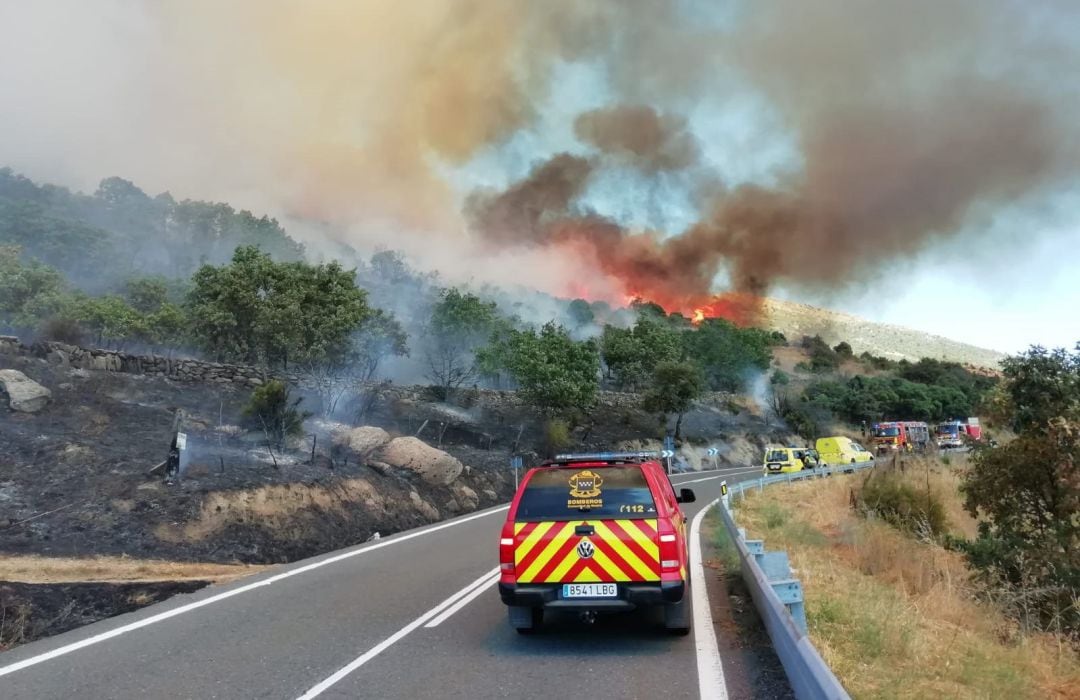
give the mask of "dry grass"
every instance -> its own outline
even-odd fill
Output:
[[[1001,612],[975,600],[969,571],[963,558],[932,543],[922,543],[882,522],[869,522],[856,515],[850,507],[851,490],[865,475],[852,475],[770,488],[762,494],[754,493],[739,507],[737,519],[753,536],[765,539],[767,549],[786,549],[805,591],[810,636],[828,664],[855,698],[1080,698],[1080,664],[1074,649],[1052,635],[1022,636]],[[947,505],[951,528],[956,534],[974,534],[975,523],[959,506],[958,476],[945,470],[908,469],[903,477],[937,491]]]
[[[233,524],[259,524],[285,538],[301,539],[309,534],[303,523],[296,522],[296,516],[316,512],[346,513],[351,509],[361,506],[370,512],[378,514],[384,510],[384,503],[372,485],[364,479],[347,479],[327,485],[293,483],[272,485],[246,490],[211,492],[204,499],[198,518],[182,525],[162,524],[155,529],[155,536],[168,542],[201,541]]]
[[[0,581],[28,583],[72,583],[76,582],[143,583],[166,581],[201,580],[216,582],[228,581],[258,572],[265,567],[237,564],[233,565],[133,559],[125,557],[54,558],[35,556],[0,556]]]

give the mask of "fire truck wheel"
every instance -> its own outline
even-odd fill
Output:
[[[664,625],[670,634],[682,636],[686,635],[691,631],[692,623],[691,612],[692,612],[689,587],[688,587],[681,601],[665,605],[664,612]]]
[[[508,609],[510,625],[520,634],[531,634],[538,630],[542,624],[543,618],[543,608],[539,607],[510,606]]]

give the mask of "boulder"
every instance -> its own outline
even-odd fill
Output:
[[[484,489],[482,492],[485,497],[491,501],[498,501],[498,495],[495,490],[489,489]]]
[[[391,440],[390,435],[381,428],[369,426],[363,426],[352,429],[344,429],[335,431],[332,437],[334,444],[345,447],[366,460]]]
[[[479,498],[476,492],[471,488],[463,484],[454,488],[455,499],[463,510],[469,511],[476,510],[479,505]]]
[[[11,369],[0,370],[0,386],[7,394],[11,410],[32,413],[39,411],[45,407],[51,398],[51,391],[30,379],[20,371]]]
[[[449,485],[461,475],[463,468],[462,463],[444,451],[431,447],[416,437],[400,437],[389,441],[382,449],[380,460],[394,467],[411,470],[428,483],[436,485]]]
[[[437,521],[440,517],[439,512],[432,504],[425,500],[415,491],[411,491],[409,496],[414,508],[430,521]]]

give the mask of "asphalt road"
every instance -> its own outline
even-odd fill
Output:
[[[629,615],[602,617],[589,628],[570,616],[546,620],[542,633],[523,637],[510,628],[496,590],[497,543],[506,508],[502,506],[283,567],[223,586],[215,586],[0,654],[0,699],[99,698],[494,698],[499,697],[698,698],[723,672],[709,669],[717,653],[708,637],[725,632],[701,621],[711,606],[695,606],[695,633],[687,637],[670,637],[660,628],[661,619]],[[685,508],[691,518],[720,495],[720,483],[756,477],[758,471],[726,470],[673,476],[673,484],[693,487],[699,499]],[[701,593],[716,596],[715,586],[701,586]]]

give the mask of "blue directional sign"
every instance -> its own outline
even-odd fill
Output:
[[[510,461],[511,461],[510,467],[515,469],[519,469],[523,467],[523,458],[520,456],[512,456]]]

